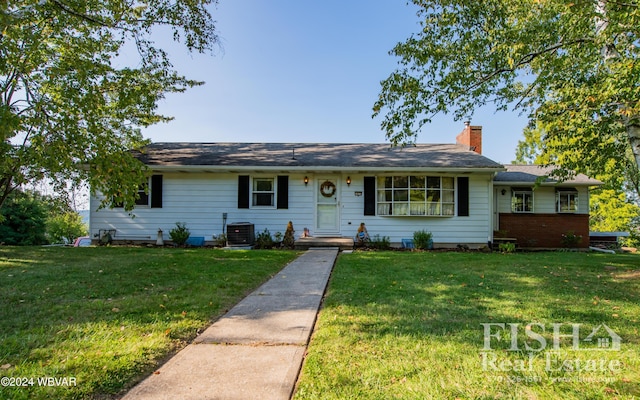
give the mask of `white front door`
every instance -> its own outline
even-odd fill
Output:
[[[319,176],[316,185],[317,194],[316,195],[316,234],[321,235],[339,235],[339,178],[328,176]]]

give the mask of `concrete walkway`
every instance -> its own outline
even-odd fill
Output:
[[[288,265],[280,272],[239,303],[225,315],[206,330],[191,344],[177,354],[153,374],[132,389],[123,399],[129,400],[148,399],[289,399],[292,394],[325,289],[338,253],[338,249],[310,249]]]

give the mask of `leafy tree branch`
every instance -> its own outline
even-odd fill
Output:
[[[112,199],[132,209],[140,186],[147,182],[147,170],[133,156],[130,151],[140,149],[147,143],[139,128],[171,120],[170,116],[157,113],[157,104],[167,93],[181,92],[204,83],[186,78],[174,69],[167,53],[152,40],[156,32],[169,30],[174,40],[194,52],[212,52],[219,41],[209,9],[216,0],[149,0],[144,3],[120,0],[6,0],[0,13],[0,123],[0,205],[12,191],[24,184],[43,179],[61,183],[70,180],[74,182],[87,181],[94,192],[104,193],[107,207]]]
[[[541,124],[550,138],[577,146],[587,146],[594,153],[630,148],[636,167],[640,164],[640,10],[637,2],[597,0],[566,2],[558,0],[490,0],[479,2],[468,0],[414,0],[422,28],[403,42],[397,44],[389,53],[398,58],[399,67],[381,83],[380,95],[373,107],[373,117],[382,116],[381,125],[391,143],[399,144],[413,141],[434,115],[452,113],[456,120],[471,118],[478,108],[492,103],[499,111],[511,109],[529,115],[532,125]],[[569,163],[561,167],[571,168],[577,165]]]

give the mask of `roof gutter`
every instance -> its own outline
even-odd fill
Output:
[[[160,165],[146,165],[152,170],[158,172],[227,172],[270,171],[281,171],[286,170],[292,172],[360,172],[364,173],[373,172],[409,172],[413,171],[417,172],[464,173],[493,173],[507,170],[503,167],[486,167],[482,168],[478,167],[471,168],[465,167],[410,167],[406,166],[392,167],[379,167],[353,166],[349,167],[337,166],[252,166],[221,166],[199,165],[178,165],[174,166]]]
[[[494,185],[499,186],[544,186],[548,187],[561,186],[599,186],[603,184],[602,182],[580,182],[566,181],[544,182],[539,183],[528,181],[494,181]]]

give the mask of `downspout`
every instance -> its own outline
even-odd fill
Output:
[[[498,172],[493,172],[490,176],[488,185],[489,187],[489,203],[491,207],[492,212],[489,213],[489,218],[490,220],[488,224],[489,228],[487,245],[490,250],[493,244],[493,232],[496,230],[494,225],[497,217],[497,206],[494,194],[495,190],[494,183],[494,179]]]

